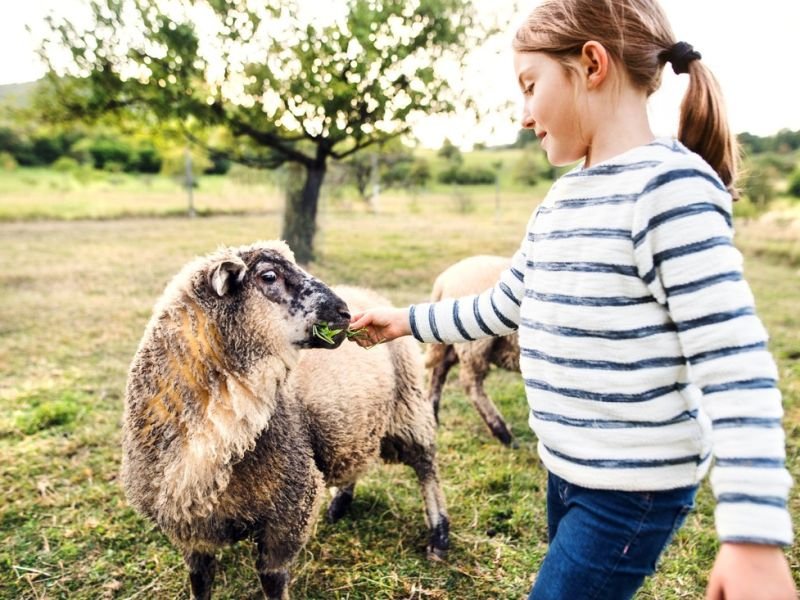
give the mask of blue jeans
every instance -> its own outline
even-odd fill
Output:
[[[658,558],[693,506],[697,486],[655,492],[628,492],[587,489],[570,483],[550,473],[547,492],[548,526],[550,547],[538,573],[528,600],[622,600],[631,598],[642,584],[646,576],[654,573]]]

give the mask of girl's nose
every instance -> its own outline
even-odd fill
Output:
[[[535,121],[531,115],[531,114],[524,110],[523,111],[521,122],[522,127],[526,129],[533,129],[535,126]]]

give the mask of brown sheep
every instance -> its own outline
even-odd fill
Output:
[[[124,419],[122,481],[131,504],[158,525],[185,556],[193,598],[209,598],[216,568],[215,550],[248,537],[257,543],[256,567],[264,594],[269,599],[288,599],[289,566],[310,536],[324,496],[325,473],[342,474],[342,481],[351,486],[360,470],[361,455],[349,470],[325,463],[348,455],[346,450],[334,453],[336,438],[325,427],[342,425],[322,422],[305,410],[312,405],[316,387],[292,376],[301,359],[301,348],[334,348],[340,345],[350,318],[344,300],[296,265],[291,252],[283,242],[263,242],[249,246],[225,249],[189,263],[166,288],[145,331],[129,372]],[[442,553],[447,546],[447,522],[442,500],[437,518],[430,519],[435,535],[431,544]],[[415,455],[412,461],[425,485],[438,489],[435,466],[427,467],[424,458]],[[314,325],[324,323],[341,331],[330,344],[314,335]],[[333,362],[321,385],[327,387],[342,367]],[[342,493],[329,512],[335,518],[347,507]],[[404,430],[407,454],[413,454],[415,437]],[[433,462],[427,430],[423,426],[423,446]],[[383,426],[389,439],[394,431],[391,426]]]
[[[486,338],[457,344],[430,344],[426,358],[429,377],[428,397],[434,408],[437,420],[442,391],[449,370],[460,362],[459,381],[480,415],[494,436],[506,445],[513,445],[513,437],[502,415],[486,393],[483,384],[491,366],[495,365],[511,371],[519,371],[519,349],[518,334],[515,332],[506,336]],[[450,266],[438,276],[434,283],[431,298],[436,301],[446,298],[455,298],[480,293],[496,284],[502,271],[510,267],[510,259],[498,256],[480,255],[466,258]]]

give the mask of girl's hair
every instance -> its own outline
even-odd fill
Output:
[[[546,52],[566,64],[568,58],[579,55],[585,43],[593,39],[603,45],[612,59],[624,68],[631,82],[651,95],[660,86],[665,56],[677,41],[664,12],[656,0],[545,0],[536,7],[516,33],[512,48],[518,52]],[[684,145],[704,158],[718,174],[734,198],[739,197],[735,185],[738,166],[738,153],[736,141],[730,130],[719,85],[710,70],[699,59],[688,63],[689,85],[681,105],[678,138]]]

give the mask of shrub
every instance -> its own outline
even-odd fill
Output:
[[[790,177],[787,190],[787,193],[796,198],[800,198],[800,168],[798,168]]]
[[[0,154],[0,170],[9,171],[16,169],[18,165],[17,161],[12,154],[6,151],[2,151]]]
[[[438,178],[441,183],[449,184],[470,185],[491,184],[495,182],[497,175],[495,171],[491,169],[479,166],[473,167],[452,165],[439,174]]]
[[[78,161],[71,157],[67,156],[62,156],[55,161],[52,165],[52,167],[55,171],[65,173],[71,173],[75,172],[80,169],[80,165]]]

